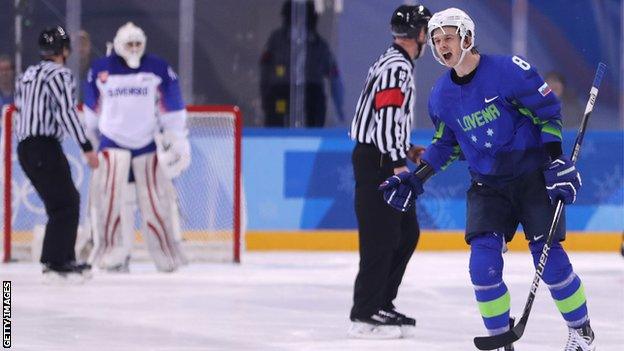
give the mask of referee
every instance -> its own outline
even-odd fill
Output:
[[[74,248],[79,218],[79,194],[72,181],[69,164],[61,146],[61,141],[68,132],[82,149],[90,168],[98,167],[98,159],[78,119],[75,98],[75,85],[71,71],[63,66],[70,53],[70,38],[61,26],[43,30],[39,37],[40,62],[29,67],[16,81],[15,97],[16,113],[17,152],[20,165],[43,201],[48,218],[41,256],[44,276],[50,279],[82,280],[82,274],[86,266],[76,264]]]
[[[417,162],[422,148],[411,146],[410,139],[414,96],[413,61],[423,54],[426,42],[427,23],[432,13],[422,5],[402,5],[395,10],[391,18],[391,28],[394,39],[392,44],[369,69],[364,89],[359,97],[350,133],[351,138],[357,142],[352,154],[355,182],[355,210],[358,223],[360,264],[354,287],[354,301],[350,316],[352,323],[348,336],[356,338],[397,338],[410,336],[414,333],[415,320],[396,311],[393,303],[407,265],[416,247],[420,233],[414,207],[406,212],[397,212],[386,204],[378,187],[384,180],[392,175],[407,171],[406,157]]]

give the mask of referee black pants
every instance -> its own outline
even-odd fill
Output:
[[[79,220],[79,194],[72,181],[69,164],[60,144],[54,137],[30,137],[20,142],[17,148],[20,165],[43,201],[48,218],[40,261],[45,264],[62,265],[76,260],[74,248]]]
[[[358,223],[360,263],[354,287],[354,301],[350,315],[350,319],[366,318],[383,308],[394,308],[393,301],[395,299],[407,265],[416,247],[420,232],[414,207],[405,213],[395,210],[385,203],[381,192],[377,190],[378,186],[388,177],[394,174],[392,164],[388,156],[383,156],[374,145],[362,144],[358,143],[353,152],[352,157],[355,179],[355,210]]]

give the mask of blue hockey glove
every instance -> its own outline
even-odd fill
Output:
[[[577,193],[581,187],[582,183],[580,175],[575,167],[574,163],[565,156],[561,155],[545,167],[544,174],[547,192],[553,204],[558,200],[562,200],[564,204],[571,204],[575,202]]]
[[[403,173],[389,177],[380,185],[378,189],[383,192],[384,200],[392,207],[402,212],[406,212],[413,204],[417,197],[424,192],[423,188],[422,181],[411,172],[401,172]]]

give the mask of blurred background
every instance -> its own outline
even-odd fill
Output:
[[[261,98],[261,62],[264,55],[279,56],[267,44],[272,33],[284,24],[283,0],[180,0],[121,1],[101,0],[5,0],[0,2],[0,54],[18,60],[17,72],[38,60],[36,40],[41,28],[62,23],[79,41],[73,46],[81,51],[71,62],[83,77],[90,60],[105,55],[107,42],[112,41],[117,28],[129,20],[144,28],[148,38],[148,51],[164,57],[180,74],[188,104],[234,104],[242,108],[246,126],[263,126],[265,121]],[[524,55],[544,76],[552,71],[564,79],[564,100],[572,105],[584,107],[587,92],[597,63],[602,60],[609,68],[601,93],[599,116],[592,121],[591,128],[610,130],[624,128],[622,65],[622,0],[579,0],[571,1],[503,0],[427,1],[422,2],[434,12],[453,6],[463,8],[476,22],[476,43],[483,53]],[[314,9],[318,18],[315,31],[329,46],[328,54],[334,56],[335,68],[344,86],[343,105],[345,120],[341,121],[331,98],[331,78],[302,77],[324,83],[327,111],[326,126],[346,126],[349,122],[368,67],[388,45],[391,39],[388,22],[391,13],[402,1],[348,0],[315,0]],[[426,106],[429,89],[444,69],[427,53],[416,65],[418,97],[416,101],[417,128],[429,128]],[[566,116],[567,126],[574,127],[579,115]],[[319,65],[324,59],[323,55],[308,65]],[[299,23],[290,22],[295,29]],[[322,75],[327,70],[317,69]]]
[[[0,4],[0,97],[10,103],[12,78],[38,59],[36,43],[39,32],[46,26],[61,24],[71,33],[75,52],[69,63],[78,78],[84,79],[90,61],[104,55],[118,28],[129,20],[143,28],[147,36],[147,51],[164,57],[179,74],[187,104],[232,104],[241,107],[244,122],[243,173],[250,230],[355,229],[350,152],[353,146],[346,133],[369,66],[390,44],[389,20],[392,11],[401,4],[416,1],[340,0],[314,0],[309,7],[299,0],[295,6],[288,6],[281,0],[122,0],[2,0]],[[545,76],[562,100],[568,151],[575,137],[598,61],[606,63],[608,68],[590,124],[590,131],[580,165],[584,172],[584,194],[568,220],[572,230],[623,232],[624,228],[624,151],[623,133],[624,127],[624,6],[621,0],[456,0],[422,0],[433,13],[449,7],[458,7],[466,11],[476,23],[476,44],[482,53],[522,55]],[[418,209],[423,228],[460,230],[464,224],[464,196],[468,178],[465,164],[459,163],[431,181]],[[413,143],[428,144],[433,131],[426,110],[430,87],[444,70],[428,50],[415,66],[417,95]]]

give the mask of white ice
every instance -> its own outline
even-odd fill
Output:
[[[447,253],[417,252],[410,263],[396,303],[400,310],[417,318],[416,338],[387,341],[350,340],[346,338],[353,283],[358,261],[356,253],[319,253],[291,252],[286,253],[246,253],[243,264],[193,264],[174,274],[158,274],[150,263],[132,263],[130,274],[108,274],[96,271],[93,279],[81,286],[48,286],[42,284],[39,265],[32,263],[14,263],[0,266],[0,280],[12,280],[12,350],[172,350],[429,350],[475,350],[471,338],[484,333],[467,271],[468,253]],[[573,265],[584,282],[592,324],[597,336],[598,351],[624,350],[624,259],[616,254],[570,253]],[[562,351],[567,336],[567,330],[546,289],[542,283],[524,336],[516,345],[516,350]],[[534,272],[528,254],[512,253],[505,255],[505,279],[512,295],[512,314],[520,316]]]

